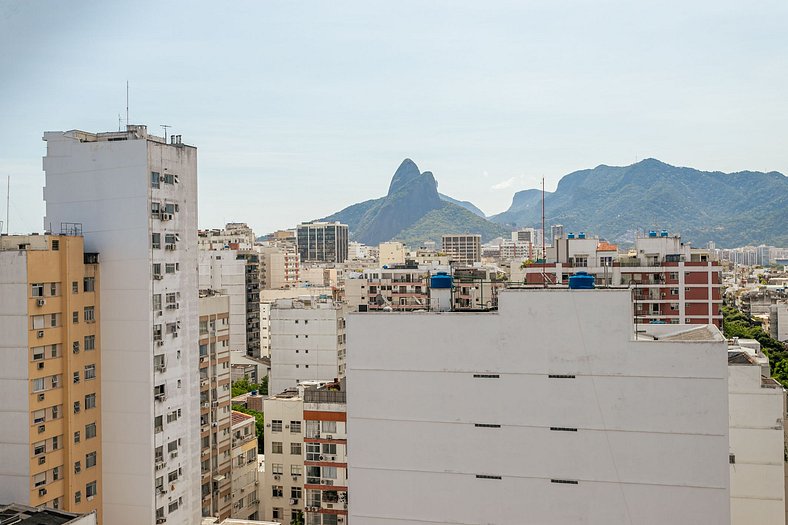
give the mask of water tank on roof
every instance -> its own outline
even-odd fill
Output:
[[[648,232],[648,237],[657,237],[657,232],[652,230]]]
[[[578,234],[578,238],[581,239],[585,239],[586,237],[586,236],[585,232],[581,232]]]
[[[447,272],[438,272],[431,277],[430,286],[432,288],[452,289],[453,279]]]
[[[586,272],[577,272],[577,273],[569,277],[569,289],[595,289],[595,281],[594,277]]]
[[[668,237],[668,231],[664,229],[660,231],[660,237]]]
[[[570,233],[572,232],[568,233],[567,238],[570,239],[574,239],[575,237],[574,233]]]

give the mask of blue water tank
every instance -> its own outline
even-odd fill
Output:
[[[577,273],[569,277],[569,289],[595,289],[595,278],[591,275],[586,272],[577,272]]]
[[[452,289],[453,280],[452,276],[448,275],[447,272],[439,272],[432,276],[430,280],[430,287],[437,289]]]
[[[568,239],[574,239],[575,237],[574,233],[572,233],[570,232],[567,236]]]
[[[652,230],[648,232],[648,237],[657,237],[657,232]]]
[[[660,233],[660,237],[668,237],[668,231],[663,229]]]
[[[585,232],[581,232],[578,234],[578,238],[581,239],[585,239],[586,237],[586,236]]]

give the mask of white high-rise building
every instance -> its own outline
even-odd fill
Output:
[[[714,325],[645,325],[635,331],[630,290],[535,289],[502,291],[497,312],[481,313],[446,312],[351,314],[348,326],[348,392],[349,464],[350,522],[370,525],[429,524],[640,524],[730,524],[727,364],[725,339]]]
[[[196,148],[183,144],[177,135],[171,141],[148,134],[145,126],[128,126],[124,132],[92,133],[80,131],[46,132],[47,154],[44,159],[46,215],[45,228],[55,232],[71,229],[70,224],[81,224],[87,251],[102,253],[100,301],[102,344],[103,498],[105,523],[116,525],[140,525],[158,523],[189,524],[200,522],[200,430],[198,356],[194,349],[198,347],[197,168]],[[157,447],[167,451],[163,462],[154,462]]]

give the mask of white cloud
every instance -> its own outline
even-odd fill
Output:
[[[508,189],[516,185],[522,178],[522,176],[518,177],[514,176],[513,177],[492,185],[490,189],[494,191],[503,190]]]

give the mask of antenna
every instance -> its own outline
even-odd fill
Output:
[[[173,127],[170,125],[160,125],[164,130],[164,140],[165,144],[167,143],[167,139],[168,135],[167,129]]]
[[[10,174],[7,177],[7,199],[6,222],[6,234],[10,234],[9,224],[10,218]]]
[[[126,124],[128,127],[129,123],[129,82],[127,79],[126,86]]]

